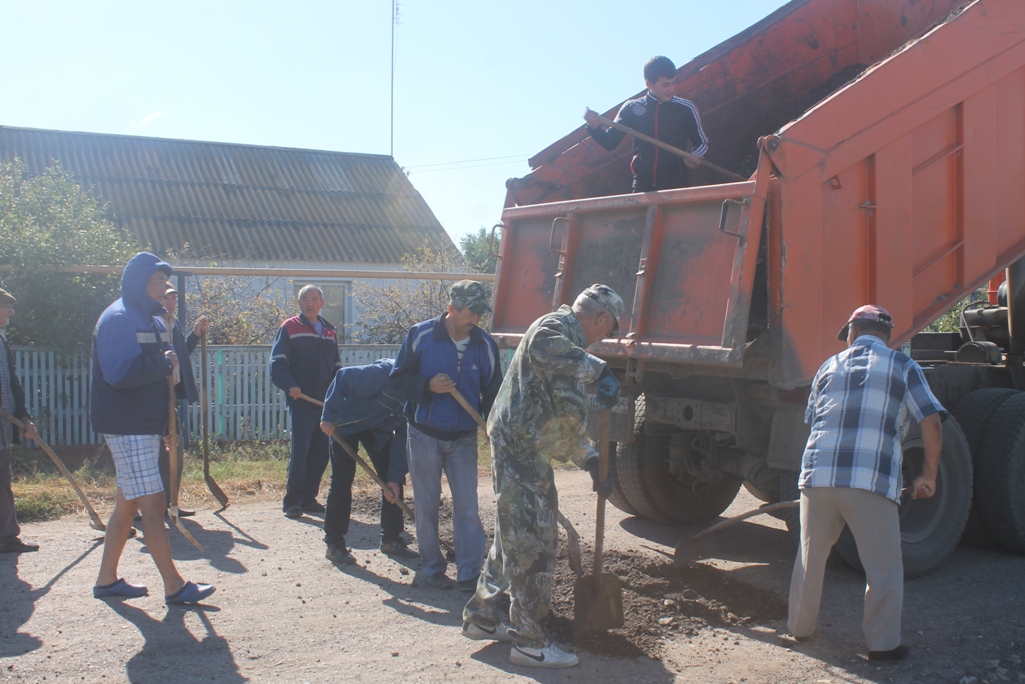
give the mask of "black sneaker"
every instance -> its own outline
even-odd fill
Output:
[[[442,573],[437,574],[424,577],[419,581],[419,586],[427,588],[448,590],[454,587],[454,582]]]
[[[463,593],[475,593],[477,589],[478,583],[478,578],[471,578],[464,580],[458,582],[458,586],[459,590]]]
[[[395,538],[391,539],[382,539],[380,550],[383,554],[397,558],[406,558],[411,559],[419,557],[419,553],[410,549],[404,540],[400,538]]]
[[[870,661],[877,662],[895,662],[905,659],[909,653],[909,647],[903,644],[893,649],[885,651],[869,651],[868,657]]]
[[[307,505],[301,507],[301,509],[304,513],[313,514],[322,514],[326,511],[326,507],[322,504],[314,500],[313,502]]]
[[[354,564],[357,562],[355,558],[344,545],[336,545],[328,544],[325,557],[329,560],[335,563],[346,564]]]
[[[303,509],[297,505],[293,505],[285,508],[283,513],[286,518],[295,519],[303,517]]]

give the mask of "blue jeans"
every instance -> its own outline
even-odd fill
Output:
[[[447,477],[451,491],[453,510],[453,529],[456,553],[457,581],[478,578],[484,561],[486,538],[478,512],[477,483],[477,438],[475,433],[452,441],[439,440],[426,435],[410,425],[408,429],[408,447],[409,473],[414,492],[417,542],[422,562],[422,572],[425,577],[445,573],[448,564],[438,542],[438,528],[442,470]]]
[[[298,406],[291,408],[291,451],[286,483],[286,491],[282,506],[283,510],[295,505],[306,507],[311,505],[316,499],[322,478],[329,460],[328,438],[319,428],[321,413],[319,408],[310,404],[309,408]]]

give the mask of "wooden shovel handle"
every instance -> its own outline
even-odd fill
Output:
[[[634,129],[595,113],[600,123],[630,135],[636,138],[656,146],[690,161],[706,167],[732,180],[739,181],[747,181],[748,179],[716,165],[688,152],[640,132]]]
[[[388,490],[387,484],[346,441],[341,438],[336,433],[331,435],[335,442],[339,444],[343,449],[378,485],[384,491]],[[399,498],[396,503],[402,511],[412,519],[415,519],[413,511]],[[304,394],[300,394],[300,398],[310,403],[323,407],[325,402],[323,402]]]
[[[92,507],[85,494],[63,462],[50,447],[37,435],[34,440],[48,456],[62,474],[69,482],[85,507],[92,521],[92,528],[102,531],[107,529],[96,511]],[[0,410],[0,417],[7,420],[24,433],[26,427],[24,423],[5,411]]]
[[[598,495],[596,517],[596,536],[592,574],[597,575],[602,574],[603,562],[604,529],[605,515],[605,505],[606,501],[603,496]],[[599,483],[604,483],[608,476],[609,445],[610,439],[610,411],[601,411],[601,441],[599,447]]]
[[[487,424],[482,417],[457,389],[453,388],[450,393],[460,405],[477,423],[484,431],[487,435]]]

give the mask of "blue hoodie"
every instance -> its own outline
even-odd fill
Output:
[[[170,275],[171,267],[152,254],[143,252],[133,257],[126,266],[121,281],[121,298],[112,303],[101,315],[94,330],[92,342],[92,372],[90,417],[93,429],[98,433],[124,435],[164,435],[167,429],[169,412],[169,390],[167,378],[172,374],[172,365],[164,356],[164,351],[170,348],[167,332],[162,320],[153,317],[166,312],[159,303],[147,295],[146,288],[150,279],[158,269]]]

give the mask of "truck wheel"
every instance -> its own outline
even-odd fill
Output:
[[[653,521],[670,524],[681,524],[713,519],[729,506],[741,485],[741,479],[730,476],[708,486],[694,487],[692,482],[680,480],[670,473],[666,465],[667,435],[645,434],[646,415],[645,400],[642,394],[635,402],[635,425],[632,444],[621,444],[617,460],[617,472],[623,495],[636,514]]]
[[[635,400],[635,420],[632,443],[620,443],[616,459],[616,477],[613,494],[609,501],[625,512],[657,522],[665,523],[669,522],[654,505],[644,484],[643,467],[646,456],[652,452],[661,453],[665,447],[665,438],[658,435],[646,435],[644,430],[645,420],[645,399],[642,394]],[[621,501],[626,507],[620,506]]]
[[[975,490],[981,515],[987,530],[1004,549],[1017,553],[1025,553],[1025,393],[1018,393],[996,410],[983,438],[979,456],[975,484]]]
[[[619,450],[623,445],[617,447],[617,443],[613,442],[610,445],[609,473],[613,481],[613,491],[608,500],[612,504],[620,510],[629,515],[635,516],[639,515],[638,511],[630,504],[624,492],[624,486],[619,471],[618,462],[620,458]]]
[[[955,419],[949,418],[943,422],[943,443],[937,477],[937,492],[928,499],[912,499],[910,493],[902,497],[899,513],[904,571],[905,578],[913,578],[927,573],[936,568],[955,550],[967,522],[972,500],[972,466],[968,443]],[[903,454],[903,482],[909,487],[920,473],[924,456],[920,427],[914,423],[902,444]],[[854,538],[846,526],[834,549],[853,568],[863,571]]]
[[[952,413],[961,427],[969,446],[975,472],[977,478],[979,470],[980,447],[987,428],[993,415],[1000,406],[1018,392],[1007,388],[985,388],[972,392],[963,398],[953,410]],[[973,498],[973,505],[961,541],[984,547],[995,547],[996,542],[986,529],[979,508],[979,497],[977,493]]]
[[[736,496],[743,482],[741,478],[724,474],[722,479],[714,483],[696,483],[690,479],[680,479],[669,471],[666,465],[664,446],[660,453],[653,453],[645,460],[644,467],[645,482],[652,502],[665,519],[674,524],[683,524],[710,520],[721,514],[729,506]]]

